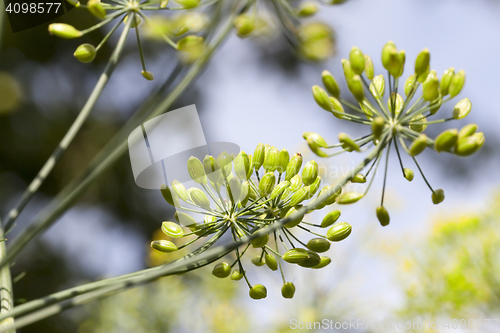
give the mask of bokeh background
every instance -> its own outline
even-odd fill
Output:
[[[342,208],[342,219],[354,225],[352,235],[328,251],[334,262],[320,272],[287,266],[287,273],[298,288],[293,301],[281,298],[279,277],[263,267],[248,268],[253,281],[267,285],[269,297],[260,301],[249,300],[245,283],[213,278],[209,268],[181,276],[163,278],[155,283],[70,311],[20,330],[24,332],[290,332],[290,321],[351,320],[443,320],[481,318],[500,318],[499,238],[500,214],[499,136],[500,50],[500,2],[493,0],[391,0],[351,0],[336,6],[324,6],[313,19],[329,24],[336,33],[335,55],[321,63],[303,61],[279,35],[261,39],[240,39],[234,34],[217,52],[204,73],[171,109],[195,103],[208,142],[224,141],[237,143],[243,151],[252,152],[258,143],[266,143],[314,158],[301,136],[304,131],[317,132],[334,143],[338,133],[363,134],[364,129],[338,120],[315,105],[310,86],[321,83],[321,71],[326,68],[338,77],[342,76],[340,61],[356,45],[373,58],[377,72],[382,73],[380,54],[383,45],[390,39],[407,52],[406,72],[410,72],[417,53],[426,46],[431,50],[431,66],[440,74],[450,66],[467,71],[467,82],[461,96],[468,96],[474,105],[471,114],[456,127],[475,121],[486,135],[486,144],[478,154],[465,158],[425,151],[419,159],[433,187],[446,189],[446,200],[438,206],[432,204],[429,190],[419,175],[409,184],[401,175],[397,160],[391,158],[386,205],[391,214],[391,225],[382,229],[375,217],[383,178],[379,176],[367,197],[354,206]],[[157,192],[136,187],[132,176],[129,158],[127,154],[57,223],[25,250],[13,267],[16,302],[20,303],[84,282],[134,271],[169,259],[149,252],[148,245],[162,221],[172,219],[173,212]],[[56,146],[86,100],[112,49],[107,49],[91,64],[81,64],[71,55],[80,41],[66,41],[48,36],[46,25],[13,34],[4,20],[0,62],[0,215],[5,216]],[[172,68],[175,55],[162,44],[146,43],[147,59],[158,80],[150,82],[141,79],[138,51],[132,42],[88,122],[21,217],[9,238],[14,237],[93,158]],[[362,156],[350,154],[320,161],[326,169],[347,172]],[[72,10],[58,21],[87,27],[96,21],[85,11]],[[101,40],[100,32],[88,36],[87,43]],[[445,126],[428,128],[430,135],[437,135]],[[439,112],[450,112],[451,104]],[[477,332],[498,331],[481,328]]]

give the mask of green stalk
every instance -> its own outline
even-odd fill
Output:
[[[13,225],[18,216],[43,183],[56,164],[60,159],[67,148],[81,128],[98,100],[109,80],[116,66],[124,48],[126,39],[127,38],[132,20],[129,20],[126,24],[116,48],[87,101],[68,131],[63,138],[56,149],[45,163],[35,178],[24,192],[18,204],[10,211],[5,223],[5,230],[9,230]]]
[[[10,267],[6,266],[0,270],[0,316],[3,316],[7,314],[12,310],[13,306],[12,280],[11,278]],[[6,249],[3,228],[0,227],[0,260],[6,255]],[[12,316],[6,316],[0,322],[0,329],[6,327],[10,327],[14,324],[14,320]],[[5,332],[15,333],[15,329],[10,329]]]

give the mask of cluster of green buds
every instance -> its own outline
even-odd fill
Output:
[[[173,252],[183,248],[207,236],[211,236],[200,249],[207,250],[226,233],[235,241],[252,234],[296,212],[307,200],[317,200],[317,197],[329,190],[330,186],[320,188],[321,180],[318,164],[314,160],[307,162],[302,168],[303,160],[301,153],[297,153],[290,158],[288,151],[267,145],[259,144],[252,156],[242,152],[236,155],[223,152],[217,158],[207,155],[202,161],[194,156],[188,160],[187,166],[190,177],[199,186],[186,189],[182,182],[174,180],[170,187],[162,184],[161,192],[165,200],[177,209],[174,216],[177,222],[167,221],[162,223],[162,231],[172,240],[156,240],[151,243],[152,248],[164,252]],[[244,269],[242,258],[247,252],[256,254],[250,261],[257,266],[264,266],[273,271],[280,270],[283,282],[282,295],[286,298],[293,298],[295,286],[286,280],[282,267],[283,261],[303,267],[317,269],[327,266],[332,260],[319,254],[329,250],[331,243],[343,240],[351,234],[351,227],[348,223],[338,221],[341,214],[339,210],[331,210],[319,224],[304,221],[304,215],[291,221],[269,235],[256,237],[242,249],[237,248],[228,255],[232,258],[232,262],[219,262],[213,269],[213,275],[219,278],[229,278],[233,280],[240,280],[244,278],[250,289],[249,294],[252,299],[266,298],[267,289],[259,284],[251,285]],[[340,198],[345,197],[341,189],[318,207],[318,210],[337,203],[345,203]],[[306,231],[315,237],[307,241],[302,241],[294,231]],[[326,233],[322,234],[311,230],[313,228],[326,229]],[[186,238],[184,245],[179,245],[178,238]]]
[[[342,98],[339,84],[329,71],[322,72],[322,79],[325,89],[314,85],[312,89],[314,98],[318,105],[338,118],[368,126],[370,131],[367,135],[354,139],[343,133],[339,133],[339,144],[330,145],[318,134],[306,132],[304,137],[312,151],[320,157],[329,157],[345,152],[361,151],[365,145],[383,145],[379,154],[365,175],[359,174],[351,181],[365,182],[368,175],[375,165],[375,175],[384,147],[387,151],[381,204],[376,210],[376,215],[383,226],[389,224],[389,215],[383,203],[387,173],[387,163],[391,146],[395,148],[400,164],[403,176],[409,181],[413,181],[414,173],[411,169],[404,166],[400,153],[399,144],[413,160],[432,194],[432,202],[437,205],[444,200],[444,191],[440,189],[434,190],[429,183],[416,159],[427,147],[440,153],[445,152],[461,156],[468,156],[479,150],[484,143],[485,138],[482,132],[477,132],[477,124],[469,124],[459,129],[448,129],[433,139],[423,133],[429,125],[438,124],[465,118],[471,110],[472,104],[468,98],[463,98],[456,103],[451,113],[440,119],[433,119],[446,112],[441,107],[460,93],[465,83],[465,73],[462,69],[456,73],[453,67],[446,70],[441,78],[430,68],[430,55],[428,49],[421,50],[416,59],[413,74],[408,77],[401,88],[399,82],[404,70],[405,60],[405,51],[397,49],[393,42],[388,42],[382,49],[382,63],[387,72],[387,82],[383,75],[375,75],[372,59],[358,48],[353,47],[348,58],[342,60],[343,70],[348,89],[356,101],[357,106]],[[383,101],[387,85],[389,92],[387,101]],[[331,148],[341,150],[329,154],[325,150]],[[422,87],[421,96],[416,97],[419,87]],[[344,108],[352,110],[347,113]]]
[[[200,0],[176,0],[177,5],[169,5],[169,0],[153,0],[149,1],[129,0],[112,0],[108,3],[97,0],[90,0],[84,5],[76,0],[66,0],[72,5],[78,8],[87,9],[90,13],[101,21],[93,26],[84,30],[79,30],[69,24],[57,23],[50,24],[48,29],[50,34],[66,39],[73,39],[81,37],[102,27],[114,21],[115,24],[97,46],[87,43],[78,46],[74,53],[75,58],[84,63],[92,62],[95,58],[97,53],[122,24],[127,24],[135,31],[142,67],[142,76],[148,80],[153,80],[155,75],[146,69],[146,63],[140,37],[139,28],[144,20],[149,29],[156,31],[166,43],[175,49],[181,51],[184,60],[191,61],[197,58],[203,49],[203,37],[189,33],[199,31],[199,23],[196,19],[184,20],[183,26],[176,30],[176,35],[166,35],[146,13],[151,11],[172,10],[187,10],[196,7],[200,4]]]

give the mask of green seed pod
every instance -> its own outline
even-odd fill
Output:
[[[257,255],[259,256],[254,256],[251,260],[251,261],[254,265],[259,267],[265,265],[265,259],[263,256],[261,259],[261,255]]]
[[[388,70],[390,66],[390,56],[392,52],[396,52],[396,48],[395,44],[391,41],[390,41],[384,45],[382,52],[382,63],[384,67],[384,68]]]
[[[278,263],[276,257],[273,255],[266,254],[265,256],[265,260],[266,264],[272,271],[276,271],[278,268]]]
[[[192,156],[188,159],[187,166],[190,177],[197,183],[200,184],[206,184],[207,180],[203,165],[201,161],[197,158],[193,156]]]
[[[164,223],[163,221],[161,228],[162,232],[166,234],[166,235],[174,238],[178,238],[183,237],[184,233],[183,228],[179,225],[178,224],[173,222],[165,221]]]
[[[130,27],[133,28],[137,28],[142,22],[142,18],[137,14],[136,13],[134,22],[132,22]],[[126,24],[131,14],[129,14],[125,17],[124,22],[124,24]]]
[[[290,156],[287,150],[286,149],[282,149],[279,153],[278,155],[277,168],[278,173],[281,174],[285,172],[287,168],[288,164],[290,160]]]
[[[93,45],[86,43],[77,47],[77,48],[74,53],[75,58],[84,63],[88,63],[93,61],[96,55],[96,49]]]
[[[141,73],[142,76],[149,81],[153,81],[154,79],[154,74],[148,71],[146,71],[142,70]]]
[[[183,212],[177,211],[174,214],[174,218],[175,218],[177,222],[182,223],[180,224],[188,226],[191,225],[196,224],[196,222],[193,217]]]
[[[269,172],[264,175],[260,181],[259,186],[259,191],[261,196],[266,196],[272,193],[272,191],[275,185],[276,179],[276,178],[273,172]]]
[[[317,13],[318,9],[318,7],[316,3],[311,1],[307,1],[302,3],[301,3],[297,9],[297,12],[298,16],[303,17],[307,17],[312,16]]]
[[[179,206],[179,202],[176,194],[168,187],[164,184],[162,184],[160,188],[161,193],[164,199],[171,205],[175,207],[177,207]]]
[[[455,74],[454,68],[452,67],[450,68],[444,72],[441,82],[441,92],[443,96],[444,96],[448,95],[449,89],[452,79]]]
[[[310,138],[307,138],[306,141],[309,147],[313,153],[320,157],[328,157],[328,154],[321,150],[319,146]]]
[[[316,161],[312,160],[305,165],[302,171],[302,179],[303,183],[307,186],[312,184],[316,179],[318,176],[319,171],[319,167]]]
[[[364,100],[364,92],[363,87],[360,76],[358,75],[354,75],[347,83],[348,88],[354,97],[358,102],[360,102]]]
[[[307,268],[311,268],[321,263],[321,258],[317,253],[313,251],[307,250],[308,254],[309,254],[309,258],[302,262],[298,263],[299,266]]]
[[[304,132],[303,134],[303,138],[307,140],[311,140],[313,142],[318,146],[324,148],[328,147],[328,145],[325,139],[318,134],[317,133],[309,132]]]
[[[363,196],[363,194],[362,193],[352,192],[346,192],[337,197],[336,202],[338,204],[349,204],[354,203],[361,199]]]
[[[437,152],[448,151],[446,152],[452,151],[455,146],[456,146],[458,138],[458,133],[457,129],[450,129],[441,133],[435,140],[435,148]]]
[[[478,127],[477,124],[472,123],[463,127],[458,133],[458,140],[459,140],[463,138],[468,137],[474,134],[476,131]]]
[[[365,54],[364,56],[365,60],[365,69],[364,67],[365,74],[369,80],[372,80],[374,76],[374,66],[371,57]]]
[[[210,180],[210,181],[214,183],[218,183],[222,176],[222,172],[220,171],[220,167],[214,157],[210,155],[206,155],[203,161],[203,165],[205,173]]]
[[[242,180],[246,180],[249,178],[248,175],[249,171],[251,168],[250,159],[248,155],[243,151],[238,154],[234,161],[234,169],[237,177]]]
[[[320,258],[321,260],[319,264],[311,268],[316,269],[320,269],[325,267],[331,263],[331,259],[330,258],[325,256],[321,256]]]
[[[385,80],[383,75],[379,75],[374,77],[371,84],[370,85],[370,91],[373,96],[377,99],[378,99],[383,97],[385,93]]]
[[[432,101],[439,97],[439,81],[438,79],[434,77],[425,81],[423,84],[423,99],[426,101]]]
[[[72,39],[80,37],[84,34],[83,33],[72,26],[67,24],[59,23],[54,23],[49,25],[48,30],[51,35],[54,35],[61,38],[68,39]]]
[[[253,155],[252,162],[252,166],[255,171],[257,171],[260,169],[264,162],[265,154],[265,148],[264,144],[260,143],[256,148]]]
[[[431,71],[429,66],[423,74],[417,76],[417,81],[421,83],[422,83],[426,80],[428,76]]]
[[[438,98],[435,100],[430,102],[429,106],[429,110],[432,116],[433,115],[437,113],[437,112],[440,108],[442,106],[443,100],[441,92],[440,91]]]
[[[389,99],[387,105],[388,105],[388,109],[392,112],[391,113],[398,115],[402,110],[402,106],[403,108],[404,101],[401,95],[393,93]]]
[[[339,141],[342,145],[342,148],[349,152],[356,151],[360,152],[360,148],[347,134],[343,133],[340,133],[338,139],[339,137]]]
[[[438,204],[444,201],[445,197],[445,195],[443,189],[436,189],[432,194],[432,201],[434,204]]]
[[[270,235],[266,234],[265,235],[258,237],[254,239],[250,242],[253,248],[261,248],[268,244],[269,236]]]
[[[302,165],[303,158],[302,157],[301,153],[296,153],[291,159],[287,166],[286,171],[286,175],[285,180],[290,181],[293,177],[297,175]]]
[[[175,1],[186,9],[194,8],[198,6],[200,2],[200,0],[175,0]]]
[[[360,75],[363,73],[365,66],[365,58],[363,54],[359,48],[355,47],[353,47],[350,52],[349,58],[351,67],[354,73]]]
[[[307,244],[307,248],[312,251],[319,253],[327,252],[330,248],[331,243],[327,240],[323,238],[312,238]]]
[[[251,298],[256,300],[266,298],[267,294],[267,290],[266,287],[260,284],[257,284],[250,288],[249,293],[249,295]]]
[[[230,278],[232,280],[237,281],[241,280],[244,276],[244,275],[238,268],[231,273]]]
[[[283,181],[285,182],[280,182],[273,190],[270,196],[270,199],[275,199],[282,195],[285,190],[290,186],[290,182],[288,181]]]
[[[342,213],[338,210],[336,210],[328,213],[323,219],[321,225],[322,228],[325,228],[330,226],[334,224],[339,218],[341,214]]]
[[[309,198],[311,198],[318,190],[320,186],[321,182],[321,178],[319,175],[314,182],[309,186]]]
[[[231,273],[231,267],[228,263],[224,262],[220,263],[218,263],[218,264],[214,266],[212,273],[215,277],[221,278],[225,278],[229,276]]]
[[[410,126],[409,127],[413,130],[418,132],[422,132],[426,129],[428,125],[426,124],[421,124],[423,123],[427,123],[427,118],[421,115],[417,115],[412,118],[410,122]]]
[[[171,241],[163,240],[156,240],[151,242],[151,247],[156,250],[161,252],[168,253],[173,252],[178,250],[177,246],[173,243]]]
[[[427,136],[424,134],[420,134],[418,138],[414,140],[410,148],[410,152],[412,156],[416,156],[423,152],[427,146]]]
[[[364,102],[359,103],[360,106],[362,110],[366,116],[368,118],[372,118],[375,112],[374,113],[374,109],[371,104],[367,102],[367,100],[362,101]]]
[[[418,76],[425,73],[430,63],[430,55],[429,50],[426,48],[420,52],[416,59],[415,64],[415,74]]]
[[[405,52],[402,50],[398,52],[395,51],[390,53],[389,58],[389,69],[390,74],[396,78],[400,77],[402,74],[404,69],[405,59]]]
[[[461,100],[455,105],[453,112],[453,118],[458,119],[462,119],[466,117],[470,112],[472,107],[472,105],[469,99],[465,98]]]
[[[327,237],[330,241],[335,242],[337,242],[343,240],[348,237],[351,233],[352,229],[352,226],[346,222],[336,222],[327,232]]]
[[[376,214],[379,221],[382,226],[386,226],[388,225],[390,221],[390,217],[388,212],[384,206],[378,206],[376,210]]]
[[[303,184],[301,175],[300,177],[298,174],[291,178],[290,183],[290,190],[293,192],[295,192],[302,187]]]
[[[239,202],[240,200],[242,207],[246,206],[247,203],[250,198],[250,189],[251,191],[250,185],[248,181],[246,181],[241,184],[241,194],[239,198]]]
[[[87,3],[87,8],[91,14],[100,19],[105,19],[106,17],[106,11],[103,6],[100,0],[89,0]]]
[[[345,79],[347,82],[351,80],[355,74],[351,66],[350,61],[349,61],[346,59],[342,59],[342,65],[345,78]]]
[[[172,182],[172,188],[175,194],[181,199],[186,202],[189,200],[188,193],[186,189],[183,184],[176,180],[175,180],[173,181]]]
[[[464,70],[460,70],[459,72],[452,77],[449,88],[449,93],[452,98],[459,94],[463,87],[465,82],[465,72]]]
[[[345,112],[343,107],[342,105],[335,97],[331,96],[330,95],[329,99],[331,110],[330,110],[335,117],[339,119],[343,119],[344,117]]]
[[[305,186],[307,187],[303,187],[293,194],[290,201],[289,206],[293,207],[299,204],[305,200],[308,199],[309,193],[310,195],[309,188],[309,187]]]
[[[412,94],[416,86],[416,84],[417,80],[415,75],[414,74],[410,76],[409,76],[405,83],[405,94],[407,97],[411,94]]]
[[[484,141],[484,136],[482,132],[474,134],[471,136],[460,139],[457,143],[454,153],[460,156],[468,156],[473,154],[480,149]]]
[[[333,193],[325,202],[326,205],[331,205],[335,203],[337,198],[342,192],[342,188],[339,188],[339,190]],[[330,188],[332,187],[331,185]]]
[[[225,151],[223,151],[217,158],[217,162],[222,172],[222,176],[226,178],[229,178],[231,173],[232,168],[232,164],[233,158]],[[226,179],[227,182],[230,179]]]
[[[288,228],[292,228],[296,226],[301,223],[304,216],[305,215],[302,215],[297,218],[285,224],[284,227]],[[301,208],[301,206],[297,206],[297,207],[294,206],[289,209],[285,215],[285,218],[289,217],[291,215],[297,212],[297,210]]]
[[[385,128],[386,124],[385,120],[381,117],[376,117],[372,119],[371,124],[372,133],[375,139],[378,140],[380,139],[382,135]]]
[[[267,153],[266,153],[263,166],[266,172],[273,172],[277,170],[278,166],[278,162],[279,150],[275,147],[271,147]]]
[[[256,21],[255,20],[251,15],[246,14],[242,14],[238,16],[237,16],[234,21],[233,23],[237,34],[240,38],[244,38],[250,35],[255,29],[256,24],[255,26]]]
[[[409,168],[404,168],[403,173],[404,171],[404,176],[410,183],[414,178],[414,174],[413,170],[412,170]]]
[[[473,134],[471,137],[475,139],[478,143],[478,149],[482,147],[485,141],[484,133],[480,132]]]
[[[366,177],[362,174],[359,173],[355,175],[351,180],[352,183],[366,183]]]
[[[281,289],[282,296],[285,298],[290,299],[294,296],[296,289],[293,283],[291,282],[288,282],[284,283]]]
[[[325,90],[324,90],[320,87],[316,85],[312,87],[313,96],[317,104],[322,108],[327,111],[331,111],[333,109],[332,108],[329,97]]]
[[[210,202],[206,194],[200,189],[192,187],[188,190],[188,194],[192,201],[197,205],[207,210],[210,209]]]
[[[295,248],[287,251],[282,257],[285,262],[298,264],[299,263],[303,262],[308,259],[310,255],[308,251],[304,249],[300,248]]]
[[[206,236],[211,233],[215,232],[215,230],[207,229],[206,230],[206,226],[203,224],[198,223],[194,223],[192,224],[186,225],[187,229],[188,227],[192,233],[199,237]]]
[[[340,96],[341,91],[339,86],[336,80],[330,72],[326,70],[325,69],[322,73],[322,81],[324,86],[328,92],[329,93],[333,96],[337,98],[341,97]]]

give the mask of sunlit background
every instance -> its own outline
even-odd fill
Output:
[[[499,216],[500,158],[498,128],[500,124],[500,61],[500,1],[491,0],[405,0],[350,0],[339,6],[324,6],[315,18],[332,26],[336,35],[336,54],[322,64],[300,60],[279,35],[261,39],[240,39],[233,34],[215,55],[205,72],[171,109],[196,103],[207,142],[227,141],[235,143],[250,154],[261,141],[318,160],[326,169],[346,172],[360,161],[363,155],[354,153],[320,161],[311,153],[301,135],[305,130],[319,133],[330,142],[336,142],[338,133],[364,134],[364,128],[341,121],[319,108],[312,97],[310,86],[321,83],[321,72],[325,69],[342,78],[341,59],[347,57],[351,46],[357,46],[374,59],[376,73],[383,74],[380,58],[381,48],[389,39],[406,52],[406,78],[419,51],[427,46],[431,52],[431,67],[439,73],[450,67],[466,70],[467,80],[461,96],[470,98],[473,105],[472,113],[455,127],[475,122],[487,138],[482,151],[466,159],[425,150],[420,161],[432,186],[445,189],[446,199],[439,207],[432,204],[430,192],[418,173],[411,184],[403,178],[396,158],[390,161],[386,205],[391,214],[391,224],[383,229],[375,217],[382,187],[382,176],[378,176],[367,197],[355,205],[342,207],[342,219],[353,225],[353,235],[329,249],[333,263],[320,271],[287,266],[287,274],[298,288],[293,300],[282,299],[280,278],[265,267],[247,267],[252,280],[268,287],[268,298],[258,301],[250,300],[245,283],[213,278],[209,268],[179,276],[167,277],[148,285],[65,313],[20,330],[26,332],[289,332],[292,319],[302,322],[361,319],[365,321],[436,320],[500,318]],[[163,220],[171,220],[173,212],[158,192],[136,187],[127,154],[69,211],[18,258],[12,272],[20,279],[15,284],[15,299],[19,303],[98,278],[120,275],[173,259],[167,255],[159,256],[149,252],[149,242]],[[56,146],[88,97],[112,49],[105,49],[92,65],[79,63],[71,54],[80,41],[59,40],[48,35],[46,25],[13,34],[5,21],[0,58],[0,216],[5,216]],[[85,167],[148,95],[170,73],[175,55],[163,45],[150,43],[146,47],[148,62],[157,79],[151,83],[141,78],[138,50],[131,44],[87,123],[7,238],[15,238],[52,197]],[[73,10],[60,20],[89,26],[94,20],[87,12]],[[435,136],[447,126],[428,128],[429,135]],[[475,329],[479,332],[498,331],[498,329]],[[451,112],[451,104],[439,112]],[[334,184],[335,179],[326,177],[326,183]],[[99,40],[98,33],[87,38]],[[410,158],[403,161],[413,168]]]

